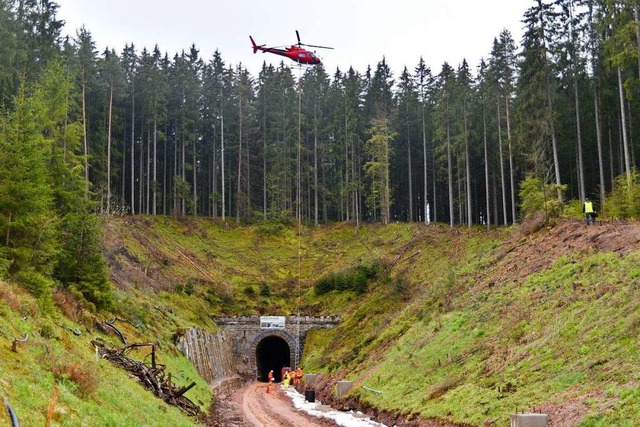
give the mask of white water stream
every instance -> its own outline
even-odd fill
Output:
[[[374,421],[360,412],[348,411],[340,411],[323,404],[317,400],[314,402],[307,402],[304,396],[291,387],[283,390],[292,400],[294,406],[297,410],[305,412],[312,416],[328,418],[334,420],[340,427],[388,427],[385,425]]]

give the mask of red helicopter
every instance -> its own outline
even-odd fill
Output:
[[[249,36],[252,43],[253,51],[254,55],[259,49],[264,53],[272,53],[277,55],[284,56],[300,64],[305,64],[312,65],[321,64],[321,60],[317,57],[315,53],[301,47],[304,46],[327,49],[334,49],[329,47],[306,44],[301,43],[298,31],[296,29],[296,34],[298,42],[297,45],[291,45],[290,47],[283,49],[272,47],[264,47],[267,45],[257,45],[252,36]]]

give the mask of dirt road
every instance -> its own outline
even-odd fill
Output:
[[[328,419],[313,417],[295,409],[289,397],[281,390],[279,384],[275,385],[271,393],[266,393],[266,383],[255,382],[233,391],[226,395],[218,396],[215,407],[214,422],[208,425],[231,427],[321,427],[337,426],[336,423]]]

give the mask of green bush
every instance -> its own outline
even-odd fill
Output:
[[[285,233],[286,229],[285,225],[280,222],[271,221],[267,221],[260,224],[255,227],[255,232],[256,236],[262,238],[273,237],[277,237],[281,236]]]
[[[314,286],[315,293],[319,296],[334,291],[350,291],[360,295],[365,294],[368,290],[368,283],[377,277],[383,270],[382,262],[376,261],[370,264],[361,264],[341,272],[333,272],[317,280]]]
[[[319,296],[326,294],[330,292],[335,289],[334,280],[334,273],[331,273],[318,279],[314,285],[315,294]]]
[[[16,280],[20,283],[34,295],[38,298],[45,297],[51,294],[54,287],[54,283],[52,279],[38,272],[28,270],[30,271],[21,271],[16,276]]]
[[[575,199],[568,202],[563,209],[563,216],[569,218],[580,218],[583,216],[582,211],[582,204],[580,200],[575,200]]]
[[[520,184],[520,190],[519,194],[521,201],[520,205],[522,214],[525,219],[537,213],[542,212],[549,218],[557,217],[561,214],[562,206],[557,195],[558,190],[563,194],[567,188],[566,184],[559,186],[555,184],[544,184],[542,179],[529,174]]]
[[[268,284],[266,283],[262,283],[260,291],[260,295],[264,297],[268,297],[271,296],[271,291]]]
[[[609,196],[605,202],[606,212],[607,216],[616,219],[640,219],[640,176],[635,169],[631,172],[630,181],[625,174],[619,176],[615,179],[614,186]]]

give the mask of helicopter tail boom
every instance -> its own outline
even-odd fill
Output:
[[[255,42],[252,36],[249,36],[252,43],[253,53],[255,54],[261,48]]]

